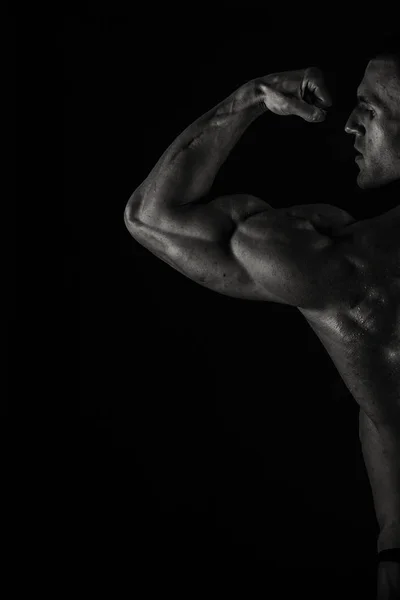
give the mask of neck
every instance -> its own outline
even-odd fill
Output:
[[[384,186],[377,188],[373,188],[366,190],[360,190],[360,202],[361,200],[360,211],[364,218],[371,218],[387,212],[392,209],[400,206],[400,178]]]

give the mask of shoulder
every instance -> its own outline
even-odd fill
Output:
[[[270,208],[264,211],[255,212],[240,222],[232,239],[232,249],[238,261],[242,263],[254,279],[266,287],[269,292],[281,297],[285,303],[301,308],[324,309],[327,305],[342,302],[349,286],[349,280],[353,273],[353,267],[346,259],[354,240],[352,234],[346,235],[346,228],[355,223],[355,219],[347,212],[335,206],[324,204],[311,204],[294,206],[278,209]]]

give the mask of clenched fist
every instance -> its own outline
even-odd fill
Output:
[[[322,72],[316,67],[271,74],[257,79],[256,81],[260,86],[266,107],[273,113],[283,116],[296,115],[310,122],[320,122],[324,120],[326,115],[326,109],[332,105],[331,97],[325,85]]]

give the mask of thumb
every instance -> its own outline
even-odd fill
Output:
[[[297,98],[291,98],[292,114],[296,115],[302,118],[308,122],[321,122],[325,120],[326,116],[326,111]]]

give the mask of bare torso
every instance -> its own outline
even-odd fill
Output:
[[[400,206],[375,218],[356,222],[344,228],[341,242],[345,255],[345,259],[353,268],[354,276],[349,279],[347,293],[340,304],[331,305],[322,310],[299,309],[323,344],[353,396],[371,419],[388,424],[399,422],[400,408]]]

